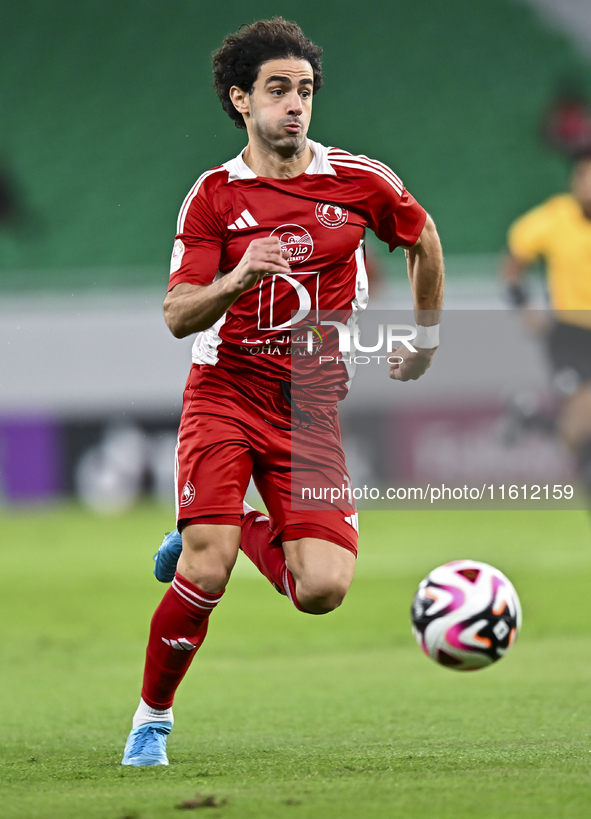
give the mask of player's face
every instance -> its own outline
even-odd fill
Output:
[[[587,218],[591,220],[591,159],[586,159],[577,163],[572,176],[572,192],[580,204]]]
[[[311,65],[306,60],[288,59],[269,60],[262,64],[252,90],[245,102],[250,110],[244,115],[250,139],[254,138],[261,141],[268,147],[285,156],[293,156],[301,153],[307,148],[306,137],[311,117],[314,75]]]

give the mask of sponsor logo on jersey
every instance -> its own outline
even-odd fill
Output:
[[[298,225],[292,224],[287,224],[280,226],[272,231],[271,236],[277,236],[281,243],[282,250],[291,250],[291,255],[288,261],[290,265],[295,265],[309,260],[312,255],[314,247],[313,241],[311,235],[305,229]]]
[[[338,205],[330,204],[319,202],[316,206],[315,212],[317,220],[325,227],[331,229],[335,229],[341,227],[347,223],[348,219],[348,211]]]
[[[195,498],[196,493],[193,484],[189,481],[187,481],[183,488],[180,500],[180,506],[183,507],[187,506],[191,504]]]
[[[172,273],[178,271],[181,265],[185,249],[184,244],[181,239],[176,239],[174,243],[171,260],[171,264],[170,271]]]
[[[294,326],[305,320],[319,322],[318,311],[319,273],[315,271],[306,272],[290,271],[290,274],[278,274],[264,277],[259,283],[259,296],[257,329],[265,331],[274,330],[281,331]]]
[[[241,212],[239,217],[231,224],[227,227],[231,230],[238,230],[245,229],[249,227],[253,227],[258,225],[258,223],[247,209],[246,209]]]

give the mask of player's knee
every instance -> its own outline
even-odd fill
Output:
[[[305,611],[312,614],[324,614],[332,611],[340,606],[346,595],[350,585],[350,581],[343,577],[328,579],[311,579],[305,580],[297,585],[297,594],[299,603]]]
[[[190,566],[190,567],[184,571],[179,568],[180,573],[197,586],[203,590],[211,594],[215,594],[222,591],[226,586],[230,578],[231,570],[222,564],[212,566]],[[192,575],[187,577],[188,574]]]
[[[221,561],[208,561],[205,565],[202,561],[196,560],[194,555],[189,551],[184,548],[177,566],[178,572],[190,582],[197,586],[202,590],[211,594],[215,594],[223,590],[226,586],[229,580],[232,568]]]
[[[231,538],[225,539],[219,536],[209,541],[191,527],[187,527],[183,532],[183,548],[178,564],[178,570],[181,575],[204,591],[211,593],[216,593],[224,589],[228,582],[236,559],[238,547]]]

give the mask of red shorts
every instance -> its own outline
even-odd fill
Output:
[[[217,367],[193,365],[186,385],[177,448],[176,470],[177,516],[180,528],[190,520],[199,519],[203,522],[240,524],[243,513],[243,501],[251,476],[268,510],[272,537],[283,542],[304,537],[316,537],[336,543],[357,554],[357,518],[341,443],[335,402],[311,401],[294,389],[292,395],[298,407],[312,422],[299,427],[279,383],[251,377],[244,378]]]

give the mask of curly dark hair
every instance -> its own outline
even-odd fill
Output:
[[[268,20],[260,20],[250,25],[243,24],[236,33],[227,36],[220,47],[213,55],[214,87],[225,111],[238,128],[245,128],[243,116],[235,108],[228,93],[233,85],[250,94],[262,64],[272,59],[294,58],[308,61],[312,67],[314,77],[313,94],[317,93],[323,85],[322,65],[321,58],[323,50],[306,37],[297,24],[278,16]]]

